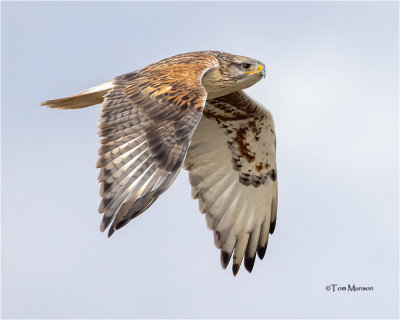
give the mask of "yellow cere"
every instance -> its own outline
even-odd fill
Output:
[[[258,66],[257,70],[251,71],[247,71],[242,73],[256,73],[260,72],[263,68],[263,66],[262,65],[258,65]]]

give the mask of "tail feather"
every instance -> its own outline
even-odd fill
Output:
[[[51,108],[68,109],[76,109],[88,107],[97,104],[102,103],[105,95],[113,88],[113,81],[110,81],[94,87],[93,87],[79,93],[64,98],[49,100],[42,102],[40,106],[46,106]]]

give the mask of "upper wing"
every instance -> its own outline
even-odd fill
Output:
[[[103,198],[99,209],[99,213],[104,213],[101,230],[105,230],[114,218],[108,234],[109,236],[145,210],[168,188],[178,173],[186,154],[193,132],[201,118],[207,94],[201,83],[201,78],[206,71],[216,66],[217,60],[209,55],[193,53],[181,55],[166,59],[135,72],[118,77],[113,81],[114,87],[105,97],[101,112],[98,128],[102,146],[99,151],[100,156],[97,166],[101,168],[98,180],[102,183],[100,193]]]
[[[250,273],[254,264],[256,252],[261,260],[264,256],[269,233],[273,233],[275,227],[277,210],[276,148],[273,119],[269,112],[246,95],[241,91],[207,101],[203,117],[194,133],[184,166],[189,172],[190,182],[192,186],[192,196],[199,199],[199,206],[202,213],[206,213],[207,226],[214,231],[215,245],[221,249],[221,264],[226,269],[234,249],[233,266],[233,274],[237,274],[244,255],[246,268]]]

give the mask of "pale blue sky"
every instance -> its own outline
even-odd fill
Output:
[[[392,2],[233,2],[175,3],[137,2],[42,2],[38,3],[2,2],[2,318],[152,318],[208,318],[278,318],[397,317],[399,296],[398,195],[398,3]],[[69,95],[177,53],[208,49],[225,51],[259,59],[266,64],[267,78],[246,91],[273,112],[277,132],[279,195],[278,221],[264,260],[256,262],[252,275],[242,268],[236,278],[220,267],[219,252],[214,246],[212,235],[190,194],[187,172],[182,172],[170,189],[147,211],[109,239],[99,231],[101,216],[97,214],[99,201],[96,164],[99,145],[96,129],[99,107],[68,111],[39,108],[40,101]],[[373,286],[374,292],[326,292],[325,286],[331,284]]]

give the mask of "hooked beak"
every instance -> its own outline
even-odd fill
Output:
[[[265,79],[266,74],[265,67],[263,64],[263,68],[260,72],[264,79]]]
[[[265,69],[265,65],[263,63],[259,62],[259,64],[257,70],[251,71],[247,71],[242,73],[247,73],[260,74],[265,78],[266,73]]]
[[[266,75],[265,65],[263,63],[259,62],[258,71],[259,75],[260,74],[264,79]]]

